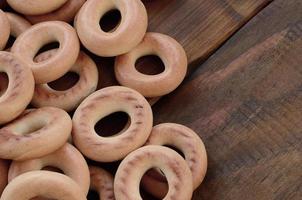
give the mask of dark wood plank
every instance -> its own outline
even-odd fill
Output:
[[[173,94],[163,98],[154,108],[155,118],[155,123],[168,122],[175,122],[187,125],[199,133],[204,141],[208,151],[209,163],[208,173],[206,179],[200,188],[195,192],[194,200],[254,199],[261,200],[275,199],[286,200],[301,199],[302,193],[302,153],[302,55],[302,2],[298,0],[276,0],[262,11],[234,36],[204,64],[198,69],[190,79]]]
[[[183,45],[188,55],[188,61],[190,66],[189,73],[203,60],[206,58],[245,23],[272,0],[145,0],[144,2],[148,11],[149,21],[149,26],[148,31],[164,33],[173,37]],[[104,86],[115,85],[114,75],[113,70],[106,69],[106,74],[102,77],[106,83]],[[112,68],[114,62],[102,62],[102,58],[99,63],[100,69],[105,68]],[[141,62],[140,65],[146,65],[145,68],[149,68],[147,59],[145,62]],[[102,83],[98,86],[103,87]]]

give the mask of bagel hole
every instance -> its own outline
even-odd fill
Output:
[[[102,137],[108,137],[117,135],[122,133],[126,130],[127,130],[130,125],[131,120],[128,114],[124,112],[115,112],[103,118],[97,122],[95,126],[95,130],[98,135]]]
[[[63,174],[65,173],[60,169],[56,167],[50,166],[46,166],[41,169],[42,170],[48,171],[55,172]]]
[[[143,176],[143,180],[147,175],[156,181],[157,181],[163,184],[166,184],[167,188],[167,192],[169,188],[168,182],[163,172],[158,168],[150,168]],[[143,199],[152,199],[156,200],[159,199],[155,197],[150,194],[143,184],[143,182],[141,179],[140,186],[140,192]],[[152,183],[151,187],[154,186]]]
[[[39,51],[35,54],[34,59],[33,59],[35,63],[43,62],[43,61],[48,60],[46,59],[42,61],[38,61],[37,60],[37,56],[40,55],[40,54],[53,49],[58,49],[60,47],[60,43],[58,42],[50,42],[52,43],[48,43],[39,49]]]
[[[9,80],[8,75],[4,72],[0,72],[0,97],[5,93],[8,87]]]
[[[154,55],[148,55],[140,58],[136,61],[135,66],[136,70],[143,74],[150,75],[156,75],[161,73],[164,72],[165,68],[165,66],[161,59],[158,56]]]
[[[79,81],[80,77],[77,73],[73,72],[67,72],[65,75],[58,79],[54,81],[48,83],[48,86],[53,89],[59,91],[64,91],[69,89],[73,87]]]
[[[99,199],[99,194],[94,190],[89,190],[88,194],[87,195],[87,200],[95,200]]]
[[[13,45],[16,39],[14,36],[10,35],[8,40],[4,49],[7,51],[10,51],[10,49]]]
[[[115,9],[113,9],[104,14],[102,18],[100,20],[99,24],[101,29],[105,32],[114,32],[118,27],[121,21],[121,14],[119,10]]]

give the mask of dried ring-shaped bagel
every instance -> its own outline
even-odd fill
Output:
[[[30,22],[34,24],[46,21],[59,21],[72,22],[76,14],[84,3],[85,3],[85,0],[68,0],[63,6],[52,12],[40,15],[29,15],[25,17],[30,21]]]
[[[112,175],[108,172],[102,169],[97,167],[89,166],[90,174],[90,181],[91,179],[90,189],[97,192],[99,194],[99,198],[102,200],[115,200],[114,195],[114,191],[113,187],[114,179]]]
[[[13,161],[10,167],[8,177],[9,183],[13,179],[21,174],[25,173],[30,171],[41,170],[45,167],[54,167],[62,170],[64,174],[68,176],[78,183],[82,190],[84,194],[88,194],[90,182],[89,170],[86,162],[84,158],[80,152],[74,147],[71,144],[67,143],[58,150],[48,155],[35,159],[23,161]]]
[[[33,172],[28,172],[21,175],[12,180],[5,189],[2,195],[0,200],[29,200],[35,197],[41,196],[47,198],[51,199],[64,200],[86,200],[85,194],[81,190],[77,183],[67,176],[56,172],[44,171],[31,171]]]
[[[8,19],[5,13],[1,10],[0,11],[0,50],[3,50],[4,49],[7,42],[9,38],[10,32],[10,24]]]
[[[8,180],[8,170],[9,166],[7,162],[7,161],[0,159],[0,197],[2,193],[7,184]]]
[[[53,11],[57,9],[63,5],[68,0],[54,0],[50,1],[40,0],[7,0],[7,3],[14,9],[20,13],[28,15],[36,15],[48,13]]]
[[[74,109],[89,95],[96,90],[98,82],[98,70],[96,65],[92,59],[88,55],[81,51],[77,60],[69,71],[77,73],[79,76],[79,81],[72,87],[64,91],[58,91],[53,89],[46,84],[36,85],[35,90],[34,96],[32,100],[32,104],[37,107],[51,106],[60,108],[65,110],[70,111]],[[36,57],[36,60],[39,62],[43,61],[55,55],[56,50],[51,50],[41,54]]]
[[[94,0],[88,0],[82,7],[76,17],[75,24],[80,40],[87,49],[100,56],[109,57],[126,53],[137,45],[143,38],[146,32],[148,20],[146,10],[141,0],[108,0],[104,1]],[[115,9],[119,10],[121,14],[121,22],[115,30],[111,32],[105,32],[100,28],[99,21],[106,13]]]
[[[34,25],[29,29],[19,36],[12,47],[12,52],[20,57],[29,64],[32,69],[35,79],[35,83],[40,84],[47,83],[55,80],[64,75],[72,66],[75,62],[78,56],[79,52],[79,41],[76,33],[72,26],[64,22],[54,21],[50,21],[48,22],[44,22]],[[61,44],[56,53],[53,57],[43,62],[38,63],[34,62],[34,58],[40,49],[46,44],[57,41]]]
[[[25,19],[19,15],[10,12],[6,12],[6,14],[10,24],[10,34],[16,38],[32,26],[30,22],[29,22]]]
[[[169,185],[169,190],[167,194],[163,199],[166,200],[190,200],[192,196],[193,191],[192,180],[192,175],[190,170],[187,164],[183,158],[176,152],[166,147],[152,145],[146,146],[136,150],[129,154],[121,163],[116,173],[114,183],[114,191],[116,200],[128,200],[141,199],[140,194],[139,187],[141,179],[147,170],[151,168],[156,167],[162,170],[166,177]]]
[[[187,70],[187,59],[186,54],[182,46],[175,40],[169,36],[157,33],[147,33],[141,43],[129,52],[123,55],[117,57],[115,63],[115,74],[117,79],[120,84],[134,89],[138,91],[146,97],[155,97],[162,96],[171,92],[177,88],[183,80],[186,74]],[[156,75],[147,75],[140,72],[136,70],[135,65],[136,61],[141,57],[145,56],[148,55],[156,55],[160,57],[163,62],[165,66],[165,70],[161,73]]]
[[[171,123],[165,123],[157,125],[153,128],[150,136],[146,144],[147,145],[167,145],[175,147],[183,153],[186,161],[189,166],[193,176],[193,189],[196,189],[200,185],[204,178],[207,170],[207,156],[205,147],[202,141],[198,135],[194,131],[189,128],[182,125]],[[157,189],[148,183],[152,183],[156,185],[160,185],[162,183],[148,174],[142,179],[142,183],[145,189],[156,197],[163,198],[167,192],[160,189]],[[158,194],[160,190],[163,193]]]
[[[0,119],[0,124],[6,123],[14,119],[25,110],[25,109],[30,102],[32,98],[34,91],[34,79],[31,71],[28,65],[22,61],[22,60],[11,53],[7,52],[0,52],[0,72],[6,73],[8,77],[8,86],[6,90],[0,98],[0,112],[1,110]]]
[[[75,112],[73,118],[73,130],[72,135],[75,144],[84,155],[93,160],[103,162],[110,162],[119,160],[125,157],[127,154],[141,146],[146,142],[152,129],[153,117],[151,108],[149,104],[143,96],[134,90],[125,87],[117,86],[112,86],[99,90],[88,97],[82,102]],[[96,123],[101,119],[112,113],[118,112],[119,110],[128,114],[130,118],[130,124],[128,128],[119,134],[109,137],[104,137],[100,136],[96,133],[94,128]]]
[[[72,124],[70,117],[65,111],[57,108],[47,107],[37,109],[27,112],[11,123],[1,129],[0,130],[0,157],[6,159],[19,160],[26,160],[41,157],[51,153],[58,149],[64,145],[68,139],[70,135]]]

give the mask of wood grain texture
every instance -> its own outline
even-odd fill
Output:
[[[149,24],[148,31],[164,33],[174,38],[182,44],[188,56],[189,70],[188,74],[203,61],[216,49],[244,24],[260,10],[273,0],[145,0],[144,2],[148,12]],[[115,79],[113,70],[107,70],[103,77],[103,81],[107,84],[104,86],[113,85],[117,83]],[[100,58],[97,63],[100,68],[112,68],[115,61],[105,62]],[[146,60],[138,65],[145,65],[144,68],[152,67],[147,64],[151,60]],[[98,87],[103,87],[102,82]],[[108,61],[108,58],[104,59]]]
[[[244,199],[249,200],[288,199],[292,200],[301,199],[302,193],[302,122],[302,11],[302,2],[298,0],[275,0],[238,32],[204,64],[173,94],[163,98],[154,106],[155,123],[166,122],[175,122],[187,125],[199,133],[206,145],[209,158],[209,164],[208,173],[204,183],[196,192],[193,199],[200,200]]]

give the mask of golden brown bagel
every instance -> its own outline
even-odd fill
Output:
[[[34,159],[23,161],[13,161],[10,167],[9,172],[8,178],[9,182],[16,177],[24,173],[31,171],[41,170],[45,167],[54,167],[59,169],[66,175],[73,179],[79,185],[82,190],[84,194],[88,194],[90,182],[89,170],[86,162],[84,158],[78,150],[70,144],[66,143],[63,147],[52,153],[42,157]]]
[[[14,9],[20,13],[28,15],[36,15],[48,13],[55,10],[63,5],[67,0],[53,0],[49,1],[41,0],[7,0],[7,3]]]
[[[88,55],[81,51],[76,62],[69,71],[77,73],[79,75],[79,79],[77,83],[69,89],[62,91],[60,91],[53,89],[47,84],[36,85],[35,90],[34,96],[32,100],[32,104],[37,107],[51,106],[60,108],[65,110],[70,111],[76,108],[85,98],[96,90],[98,82],[98,70],[96,65],[92,59]],[[40,62],[46,60],[56,54],[56,50],[49,50],[51,51],[44,52],[36,57],[35,61]]]
[[[84,194],[79,186],[69,177],[59,173],[46,171],[31,171],[33,172],[28,172],[21,175],[12,180],[5,189],[0,199],[1,200],[29,200],[35,197],[40,196],[51,199],[66,200],[86,200],[85,194]]]
[[[9,21],[5,13],[0,9],[0,31],[1,29],[0,36],[0,50],[3,50],[4,49],[9,38],[10,32],[10,26]]]
[[[184,159],[176,152],[166,147],[150,145],[138,149],[129,154],[121,163],[116,173],[114,183],[114,191],[116,200],[136,200],[141,199],[140,194],[139,187],[141,179],[147,170],[151,168],[156,167],[163,171],[168,181],[169,186],[169,190],[167,195],[162,199],[167,200],[190,200],[192,196],[193,190],[192,179],[192,175],[190,170]]]
[[[34,79],[31,71],[28,65],[19,58],[11,53],[2,51],[4,52],[0,52],[0,72],[3,72],[7,74],[9,83],[8,82],[8,87],[4,93],[0,97],[0,124],[6,123],[14,119],[25,110],[25,109],[30,102],[32,98],[34,90]]]
[[[40,15],[27,15],[26,17],[30,22],[34,24],[46,21],[59,21],[72,22],[76,14],[81,7],[85,2],[87,0],[68,0],[65,4],[56,10],[52,11],[52,12]]]
[[[165,95],[173,91],[178,87],[185,77],[187,70],[187,59],[186,54],[182,46],[175,40],[169,36],[158,33],[147,33],[141,43],[129,52],[123,55],[117,57],[115,63],[115,74],[118,81],[121,85],[132,88],[138,91],[146,97],[156,97]],[[140,72],[136,70],[135,65],[137,59],[147,55],[156,55],[160,57],[163,62],[165,66],[165,70],[161,73],[156,75],[147,75]]]
[[[108,172],[104,170],[101,168],[90,166],[89,165],[90,175],[90,181],[91,179],[90,189],[97,192],[99,194],[99,198],[102,200],[115,200],[114,193],[113,185],[114,179],[112,175]]]
[[[108,0],[104,1],[94,0],[89,0],[84,4],[77,15],[75,22],[75,26],[81,41],[88,50],[99,56],[109,57],[123,54],[129,51],[138,44],[139,44],[146,32],[148,20],[146,10],[141,0]],[[99,21],[105,14],[114,9],[120,10],[121,16],[121,22],[115,30],[111,32],[105,32],[100,28]]]
[[[143,96],[134,90],[125,87],[117,86],[112,86],[97,91],[86,98],[80,105],[75,112],[73,118],[73,130],[72,132],[73,140],[78,149],[86,156],[91,159],[96,161],[107,162],[117,161],[125,157],[127,154],[141,146],[146,142],[152,129],[153,117],[151,108],[149,104]],[[130,125],[123,131],[111,137],[104,137],[100,136],[96,133],[94,128],[96,123],[101,119],[112,113],[120,111],[126,112],[130,118]]]
[[[78,56],[79,52],[79,41],[76,33],[74,29],[68,24],[64,22],[54,21],[50,21],[48,22],[44,22],[34,25],[29,29],[19,36],[12,47],[11,51],[22,59],[27,63],[28,63],[32,70],[37,84],[47,83],[55,80],[64,75],[72,66],[75,62]],[[34,62],[34,58],[40,48],[49,43],[58,41],[61,44],[56,54],[52,57],[43,62],[38,63]]]
[[[51,153],[55,151],[64,145],[70,135],[72,124],[70,117],[66,112],[62,110],[57,108],[48,107],[44,107],[39,109],[35,109],[27,112],[22,115],[17,119],[11,123],[0,129],[0,157],[5,159],[18,160],[24,160],[36,158],[44,156]]]
[[[195,189],[200,185],[204,178],[207,170],[207,156],[205,147],[202,141],[198,135],[194,131],[189,128],[179,124],[171,123],[165,123],[154,126],[151,133],[145,145],[168,145],[176,148],[181,151],[184,155],[186,161],[189,166],[193,176],[193,189]],[[159,198],[163,198],[167,192],[167,186],[160,186],[167,183],[158,180],[152,176],[148,174],[143,177],[142,182],[144,189],[153,195]],[[154,172],[161,176],[161,174],[154,170]]]

